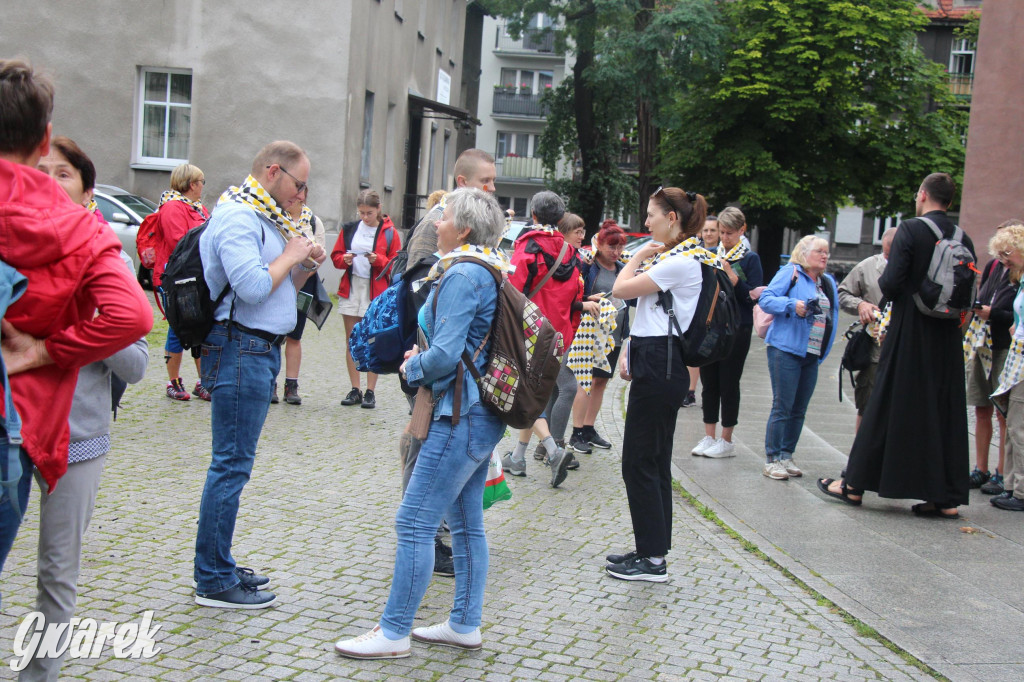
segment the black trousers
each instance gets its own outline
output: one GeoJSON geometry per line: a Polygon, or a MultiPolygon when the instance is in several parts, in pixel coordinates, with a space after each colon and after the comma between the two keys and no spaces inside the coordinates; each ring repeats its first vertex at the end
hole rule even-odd
{"type": "Polygon", "coordinates": [[[738,422],[740,399],[740,381],[751,343],[752,327],[740,327],[730,354],[722,360],[700,368],[700,374],[702,386],[702,400],[703,420],[704,424],[716,424],[719,420],[719,405],[721,405],[721,423],[724,428],[734,427],[738,422]]]}
{"type": "Polygon", "coordinates": [[[672,508],[671,454],[677,415],[688,389],[686,368],[679,353],[674,353],[671,379],[665,376],[667,351],[664,337],[640,338],[631,339],[630,358],[634,376],[629,393],[622,452],[622,470],[631,516],[637,553],[643,557],[665,556],[671,546],[672,508]]]}

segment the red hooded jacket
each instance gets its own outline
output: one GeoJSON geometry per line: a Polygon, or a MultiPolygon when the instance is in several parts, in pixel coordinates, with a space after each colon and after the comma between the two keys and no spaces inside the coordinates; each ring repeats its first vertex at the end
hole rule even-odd
{"type": "MultiPolygon", "coordinates": [[[[371,300],[385,291],[391,282],[389,277],[378,277],[401,248],[401,239],[389,216],[384,215],[375,233],[373,250],[377,255],[375,262],[371,264],[370,293],[371,300]]],[[[344,255],[348,252],[360,221],[344,223],[331,253],[331,259],[336,268],[345,271],[339,282],[338,294],[342,299],[350,296],[352,269],[344,262],[344,255]]]]}
{"type": "Polygon", "coordinates": [[[209,214],[205,212],[201,213],[196,208],[179,200],[171,200],[164,203],[158,210],[156,254],[153,270],[153,286],[159,286],[168,258],[180,239],[191,229],[200,225],[209,218],[209,214]]]}
{"type": "Polygon", "coordinates": [[[29,167],[0,159],[0,258],[29,279],[26,293],[8,309],[4,318],[16,328],[43,340],[54,363],[10,376],[14,402],[23,423],[23,447],[52,490],[67,468],[69,435],[68,420],[79,368],[107,357],[142,338],[153,326],[153,312],[144,293],[120,257],[121,245],[115,234],[81,206],[73,203],[59,184],[47,175],[29,167]]]}
{"type": "Polygon", "coordinates": [[[548,263],[555,267],[555,273],[531,299],[540,309],[542,313],[563,336],[564,348],[568,351],[581,320],[584,283],[578,264],[576,249],[570,245],[560,264],[556,266],[554,262],[565,240],[561,232],[544,230],[530,230],[520,235],[515,242],[511,263],[515,266],[515,271],[508,279],[518,289],[528,296],[548,271],[548,263]]]}

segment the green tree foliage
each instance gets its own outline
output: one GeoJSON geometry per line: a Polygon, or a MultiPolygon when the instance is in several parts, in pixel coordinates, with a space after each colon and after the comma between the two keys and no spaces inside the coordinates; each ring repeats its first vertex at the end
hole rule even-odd
{"type": "Polygon", "coordinates": [[[575,55],[572,73],[546,96],[550,110],[539,146],[551,188],[569,197],[570,209],[582,215],[590,232],[595,231],[606,214],[635,212],[649,194],[648,185],[659,182],[649,177],[657,162],[660,107],[671,100],[673,81],[666,76],[669,70],[680,75],[691,72],[693,65],[713,60],[720,32],[712,19],[715,4],[713,0],[487,0],[482,4],[491,13],[505,18],[511,35],[518,35],[538,11],[558,20],[551,29],[559,46],[575,55]],[[640,145],[639,179],[619,168],[623,136],[635,132],[640,145]],[[556,178],[558,169],[567,165],[572,169],[569,178],[556,178]]]}
{"type": "Polygon", "coordinates": [[[663,172],[689,189],[704,193],[715,208],[737,201],[759,233],[759,248],[768,273],[776,270],[784,227],[810,232],[849,201],[887,213],[910,210],[913,192],[927,173],[946,170],[958,178],[962,175],[965,116],[955,108],[940,67],[920,53],[914,36],[927,21],[911,0],[736,0],[720,6],[729,30],[728,55],[719,69],[710,69],[696,83],[680,83],[671,121],[662,143],[663,172]]]}

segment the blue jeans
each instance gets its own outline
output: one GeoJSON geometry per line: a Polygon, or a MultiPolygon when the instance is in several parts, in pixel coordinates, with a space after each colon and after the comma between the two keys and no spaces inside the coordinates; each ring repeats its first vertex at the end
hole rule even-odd
{"type": "Polygon", "coordinates": [[[791,459],[801,432],[807,407],[815,388],[818,372],[819,356],[810,354],[803,358],[768,345],[767,350],[768,366],[773,394],[772,406],[767,425],[765,439],[765,451],[768,462],[791,459]]]}
{"type": "MultiPolygon", "coordinates": [[[[7,488],[3,488],[0,494],[0,574],[17,535],[23,516],[16,513],[11,505],[7,488]]],[[[22,473],[17,485],[18,501],[23,514],[27,506],[33,469],[33,465],[24,449],[20,447],[20,461],[22,469],[22,473]]],[[[6,480],[8,473],[8,446],[6,438],[0,436],[0,471],[6,480]]],[[[0,426],[0,432],[4,431],[0,426]]]]}
{"type": "Polygon", "coordinates": [[[217,593],[235,586],[239,581],[234,573],[235,561],[230,552],[241,492],[250,477],[259,436],[270,404],[273,381],[280,368],[280,348],[259,337],[234,329],[229,333],[225,325],[218,322],[203,343],[201,354],[201,381],[212,394],[211,413],[212,459],[203,491],[198,523],[194,576],[201,594],[217,593]]]}
{"type": "Polygon", "coordinates": [[[477,404],[453,426],[450,417],[442,417],[431,422],[430,431],[420,450],[414,470],[396,516],[398,543],[391,589],[380,624],[385,629],[404,636],[410,632],[416,612],[429,584],[434,566],[434,535],[443,516],[451,529],[455,579],[455,596],[450,618],[452,623],[476,628],[481,622],[485,584],[488,567],[488,548],[484,529],[482,501],[490,454],[504,433],[504,424],[481,404],[477,404]]]}

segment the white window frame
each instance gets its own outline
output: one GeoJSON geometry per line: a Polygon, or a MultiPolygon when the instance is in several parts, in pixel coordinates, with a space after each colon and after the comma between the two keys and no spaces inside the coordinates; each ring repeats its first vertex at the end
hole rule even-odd
{"type": "Polygon", "coordinates": [[[961,74],[966,75],[974,73],[976,58],[976,52],[973,43],[967,38],[954,40],[950,55],[950,60],[948,70],[950,74],[961,74]],[[958,70],[954,71],[954,67],[962,64],[962,57],[966,55],[970,55],[970,69],[966,71],[958,70]]]}
{"type": "Polygon", "coordinates": [[[167,138],[169,127],[170,108],[181,108],[189,110],[190,118],[188,143],[189,155],[191,151],[191,113],[193,108],[194,76],[192,69],[157,67],[140,67],[138,71],[137,93],[133,139],[133,158],[132,167],[159,170],[171,170],[183,163],[188,163],[188,158],[155,157],[143,155],[143,123],[146,104],[166,106],[165,117],[164,146],[165,154],[168,144],[167,138]],[[189,94],[189,104],[170,102],[171,75],[187,75],[193,78],[193,87],[189,94]],[[165,101],[146,100],[146,76],[150,73],[161,73],[167,75],[167,94],[165,101]]]}
{"type": "Polygon", "coordinates": [[[888,216],[880,216],[876,215],[873,221],[872,245],[881,245],[882,241],[882,236],[887,229],[897,227],[902,221],[902,213],[898,213],[888,216]]]}

